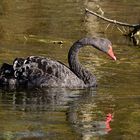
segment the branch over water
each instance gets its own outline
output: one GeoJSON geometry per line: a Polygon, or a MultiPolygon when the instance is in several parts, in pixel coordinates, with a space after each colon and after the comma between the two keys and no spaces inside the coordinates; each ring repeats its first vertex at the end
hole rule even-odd
{"type": "MultiPolygon", "coordinates": [[[[115,20],[110,19],[105,17],[101,15],[86,8],[85,11],[103,20],[109,22],[109,26],[111,23],[119,26],[128,27],[130,29],[131,28],[127,34],[123,34],[129,37],[133,40],[133,44],[135,45],[139,45],[138,44],[140,41],[136,39],[138,38],[136,37],[139,33],[140,35],[139,31],[140,33],[140,24],[131,24],[123,22],[122,22],[115,20]]],[[[122,33],[124,32],[118,27],[116,28],[119,29],[121,32],[122,33]]],[[[107,28],[109,27],[108,25],[107,28]]]]}
{"type": "Polygon", "coordinates": [[[123,26],[131,27],[136,28],[134,27],[140,26],[140,24],[132,24],[116,21],[118,20],[113,20],[105,17],[99,14],[97,14],[97,13],[90,10],[86,8],[85,10],[87,10],[85,11],[93,15],[106,21],[111,23],[116,24],[123,26]]]}

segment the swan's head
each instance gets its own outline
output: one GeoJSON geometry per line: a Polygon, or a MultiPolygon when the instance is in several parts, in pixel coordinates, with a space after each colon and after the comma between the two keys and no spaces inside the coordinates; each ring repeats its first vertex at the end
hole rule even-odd
{"type": "Polygon", "coordinates": [[[112,44],[108,39],[104,38],[93,38],[88,37],[84,38],[78,41],[78,43],[82,44],[79,46],[81,47],[85,45],[91,45],[95,48],[96,48],[101,51],[107,54],[114,60],[116,60],[116,58],[113,51],[112,46],[112,44]]]}
{"type": "Polygon", "coordinates": [[[93,43],[92,41],[93,46],[100,50],[100,51],[104,52],[110,56],[113,60],[116,60],[116,58],[113,51],[112,46],[112,44],[108,39],[104,38],[93,38],[93,43]]]}

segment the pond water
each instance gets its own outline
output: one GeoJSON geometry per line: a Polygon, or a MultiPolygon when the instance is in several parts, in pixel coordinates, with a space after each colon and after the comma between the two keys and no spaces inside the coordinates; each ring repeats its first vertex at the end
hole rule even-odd
{"type": "Polygon", "coordinates": [[[11,91],[0,90],[0,140],[70,140],[126,140],[138,140],[140,136],[140,73],[140,48],[133,45],[128,38],[124,37],[115,27],[111,26],[105,31],[107,23],[98,19],[92,15],[85,15],[85,8],[88,8],[92,10],[97,10],[97,5],[100,5],[105,15],[110,18],[131,23],[139,23],[140,1],[136,0],[118,0],[114,1],[110,0],[106,1],[94,0],[34,0],[35,1],[25,0],[24,1],[16,0],[12,1],[8,0],[0,1],[0,63],[6,62],[11,64],[15,57],[26,57],[30,55],[35,55],[49,57],[61,61],[67,65],[67,54],[69,49],[73,42],[85,36],[99,36],[109,38],[113,44],[113,48],[117,58],[117,61],[113,61],[103,54],[89,47],[82,49],[79,57],[82,64],[97,76],[98,84],[97,89],[59,89],[55,88],[47,89],[42,89],[11,91]],[[111,122],[107,123],[107,116],[110,116],[111,122]],[[63,42],[63,44],[59,44],[59,40],[63,42]]]}

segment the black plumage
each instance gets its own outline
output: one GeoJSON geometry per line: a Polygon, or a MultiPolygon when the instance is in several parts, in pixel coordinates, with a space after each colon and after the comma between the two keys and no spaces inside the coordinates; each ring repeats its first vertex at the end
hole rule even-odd
{"type": "Polygon", "coordinates": [[[43,57],[36,56],[32,56],[22,59],[24,58],[16,58],[14,61],[12,67],[10,64],[10,68],[11,74],[9,77],[5,76],[2,75],[3,71],[5,71],[2,66],[1,69],[1,78],[12,78],[16,79],[16,85],[25,85],[29,87],[65,87],[72,88],[81,87],[79,88],[88,87],[94,87],[97,85],[95,76],[89,72],[89,71],[84,68],[83,68],[78,59],[78,55],[79,49],[87,45],[90,45],[97,49],[106,53],[111,57],[116,60],[116,58],[112,50],[111,43],[108,39],[100,38],[83,38],[83,39],[76,41],[72,46],[69,51],[68,56],[69,67],[62,63],[58,61],[43,57]]]}

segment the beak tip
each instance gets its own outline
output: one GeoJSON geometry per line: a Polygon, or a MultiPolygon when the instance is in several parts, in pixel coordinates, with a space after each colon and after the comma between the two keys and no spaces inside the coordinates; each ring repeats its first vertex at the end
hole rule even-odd
{"type": "Polygon", "coordinates": [[[114,54],[114,53],[111,46],[110,47],[107,53],[112,59],[116,61],[117,60],[115,55],[114,54]]]}
{"type": "Polygon", "coordinates": [[[116,62],[117,59],[114,55],[113,60],[115,60],[116,62]]]}

